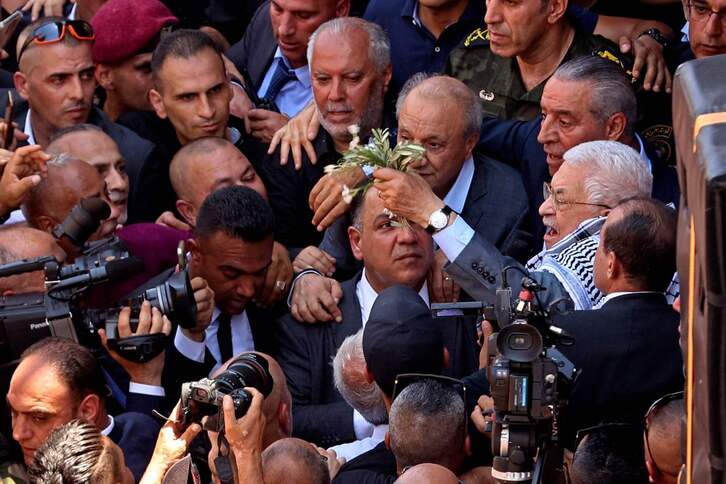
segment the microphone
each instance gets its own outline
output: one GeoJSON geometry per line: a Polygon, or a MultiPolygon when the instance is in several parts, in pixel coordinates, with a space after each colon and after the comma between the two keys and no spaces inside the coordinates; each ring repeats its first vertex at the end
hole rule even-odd
{"type": "Polygon", "coordinates": [[[144,270],[144,264],[141,258],[135,257],[127,257],[127,258],[111,260],[102,266],[92,268],[81,274],[62,280],[52,288],[52,291],[59,291],[65,289],[81,286],[87,286],[99,284],[109,281],[114,281],[124,279],[137,274],[144,270]]]}
{"type": "Polygon", "coordinates": [[[76,205],[62,223],[56,226],[53,230],[53,236],[60,241],[64,240],[68,241],[77,248],[82,248],[91,235],[97,230],[103,220],[107,219],[111,215],[111,210],[107,203],[100,198],[84,198],[76,205]]]}

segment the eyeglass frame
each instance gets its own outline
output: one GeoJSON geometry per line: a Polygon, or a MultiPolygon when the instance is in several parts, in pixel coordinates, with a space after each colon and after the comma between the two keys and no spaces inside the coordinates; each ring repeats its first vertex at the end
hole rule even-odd
{"type": "Polygon", "coordinates": [[[648,421],[652,414],[666,405],[674,401],[684,398],[685,394],[686,393],[682,390],[664,395],[653,402],[645,414],[644,419],[644,430],[645,450],[653,466],[660,470],[662,469],[657,464],[650,449],[648,434],[649,428],[648,421]]]}
{"type": "Polygon", "coordinates": [[[394,384],[391,402],[394,402],[396,398],[404,389],[412,384],[424,381],[435,381],[449,387],[454,388],[462,399],[464,406],[464,415],[465,431],[464,435],[468,435],[468,422],[469,418],[466,411],[467,401],[466,396],[467,392],[466,385],[462,380],[441,375],[416,373],[405,373],[397,375],[394,384]]]}
{"type": "Polygon", "coordinates": [[[594,206],[609,209],[613,209],[609,205],[586,202],[568,201],[558,201],[555,195],[556,195],[552,190],[551,184],[548,182],[543,182],[543,194],[544,202],[551,198],[553,206],[555,211],[559,211],[563,205],[575,205],[594,206]]]}
{"type": "Polygon", "coordinates": [[[38,26],[32,31],[19,50],[17,57],[18,65],[23,55],[29,46],[35,41],[40,45],[60,42],[69,34],[79,41],[94,41],[96,37],[95,32],[91,24],[83,20],[73,20],[63,19],[48,22],[38,26]],[[48,41],[39,41],[37,37],[39,31],[49,25],[60,26],[60,32],[58,38],[48,41]],[[91,37],[79,35],[74,26],[78,24],[85,24],[91,32],[91,37]]]}
{"type": "MultiPolygon", "coordinates": [[[[701,16],[698,21],[703,21],[705,25],[709,22],[712,15],[716,14],[723,28],[726,29],[726,9],[720,10],[713,10],[705,1],[702,5],[708,9],[708,16],[706,17],[701,16]]],[[[692,10],[695,2],[692,0],[687,3],[689,16],[693,16],[692,10]]],[[[702,14],[697,14],[696,17],[697,17],[702,14]]]]}

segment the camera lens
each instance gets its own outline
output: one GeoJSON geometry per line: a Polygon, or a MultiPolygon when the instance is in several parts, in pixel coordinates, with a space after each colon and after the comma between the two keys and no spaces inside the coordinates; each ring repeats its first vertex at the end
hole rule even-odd
{"type": "Polygon", "coordinates": [[[514,333],[509,336],[508,344],[510,348],[516,350],[524,350],[528,349],[532,346],[532,342],[531,338],[528,334],[522,333],[514,333]]]}
{"type": "Polygon", "coordinates": [[[269,368],[266,360],[262,357],[253,353],[251,354],[245,354],[239,357],[230,365],[228,369],[219,375],[215,380],[215,386],[218,391],[223,394],[230,394],[234,391],[243,389],[245,387],[254,387],[265,396],[269,395],[272,389],[272,379],[269,373],[269,368]]]}

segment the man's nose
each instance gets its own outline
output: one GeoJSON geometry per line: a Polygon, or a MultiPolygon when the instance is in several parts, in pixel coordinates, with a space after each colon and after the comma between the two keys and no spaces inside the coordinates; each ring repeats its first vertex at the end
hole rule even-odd
{"type": "Polygon", "coordinates": [[[236,290],[237,294],[246,298],[252,298],[255,293],[255,283],[253,278],[249,277],[242,277],[239,281],[237,285],[236,290]]]}
{"type": "Polygon", "coordinates": [[[68,87],[68,97],[74,100],[79,100],[83,99],[83,85],[82,81],[79,76],[71,76],[68,87]]]}
{"type": "Polygon", "coordinates": [[[210,119],[214,117],[215,111],[214,107],[209,98],[205,93],[204,95],[200,96],[199,108],[198,113],[199,116],[206,119],[210,119]]]}
{"type": "Polygon", "coordinates": [[[397,229],[397,234],[396,241],[400,244],[404,244],[408,245],[417,243],[417,238],[415,229],[412,222],[408,222],[408,225],[403,225],[397,229]]]}
{"type": "Polygon", "coordinates": [[[345,92],[343,86],[342,80],[338,79],[333,79],[329,93],[328,97],[330,101],[337,102],[344,100],[345,96],[345,92]]]}
{"type": "Polygon", "coordinates": [[[545,116],[542,120],[540,130],[537,137],[537,141],[541,144],[549,143],[557,141],[556,131],[554,128],[552,118],[551,116],[545,116]]]}
{"type": "Polygon", "coordinates": [[[284,12],[286,13],[281,14],[278,29],[278,33],[280,37],[289,37],[294,35],[296,31],[296,23],[293,15],[290,13],[284,12]]]}
{"type": "Polygon", "coordinates": [[[705,31],[709,36],[721,36],[723,29],[721,18],[722,13],[718,13],[710,12],[710,15],[708,19],[706,24],[705,31]]]}
{"type": "Polygon", "coordinates": [[[128,191],[128,184],[126,180],[118,170],[112,169],[106,179],[107,187],[108,191],[113,191],[124,192],[128,191]]]}
{"type": "Polygon", "coordinates": [[[31,429],[23,417],[18,417],[13,419],[12,424],[12,432],[13,438],[16,442],[21,443],[28,440],[32,438],[33,434],[31,429]]]}
{"type": "Polygon", "coordinates": [[[552,200],[552,196],[548,196],[543,202],[540,206],[538,211],[540,216],[553,215],[555,214],[554,204],[552,200]]]}
{"type": "Polygon", "coordinates": [[[501,13],[500,9],[499,0],[491,0],[486,2],[486,11],[484,21],[487,25],[499,23],[501,22],[501,13]]]}

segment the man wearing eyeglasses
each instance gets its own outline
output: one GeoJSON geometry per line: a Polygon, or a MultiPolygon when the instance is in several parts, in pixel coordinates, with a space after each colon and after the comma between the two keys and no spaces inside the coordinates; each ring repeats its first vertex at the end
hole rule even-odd
{"type": "MultiPolygon", "coordinates": [[[[620,143],[611,141],[595,141],[578,145],[564,154],[564,162],[549,184],[544,187],[544,201],[539,209],[546,230],[543,240],[545,248],[525,264],[530,276],[547,289],[539,294],[541,302],[546,306],[563,298],[571,299],[576,309],[590,309],[601,300],[602,294],[593,281],[592,270],[601,227],[609,210],[623,200],[632,197],[650,197],[652,185],[652,175],[636,151],[620,143]]],[[[430,226],[434,239],[450,262],[444,267],[449,275],[471,296],[492,304],[496,303],[496,289],[502,286],[502,277],[506,278],[517,295],[523,274],[513,270],[504,275],[504,268],[516,265],[523,273],[525,269],[513,259],[502,255],[493,245],[478,234],[456,213],[447,209],[443,201],[437,197],[421,177],[388,169],[378,169],[373,174],[385,207],[394,213],[424,227],[430,226]]]]}
{"type": "Polygon", "coordinates": [[[683,53],[679,59],[680,63],[694,58],[699,59],[710,56],[726,53],[726,0],[683,0],[684,13],[688,22],[688,38],[690,50],[683,53]]]}

